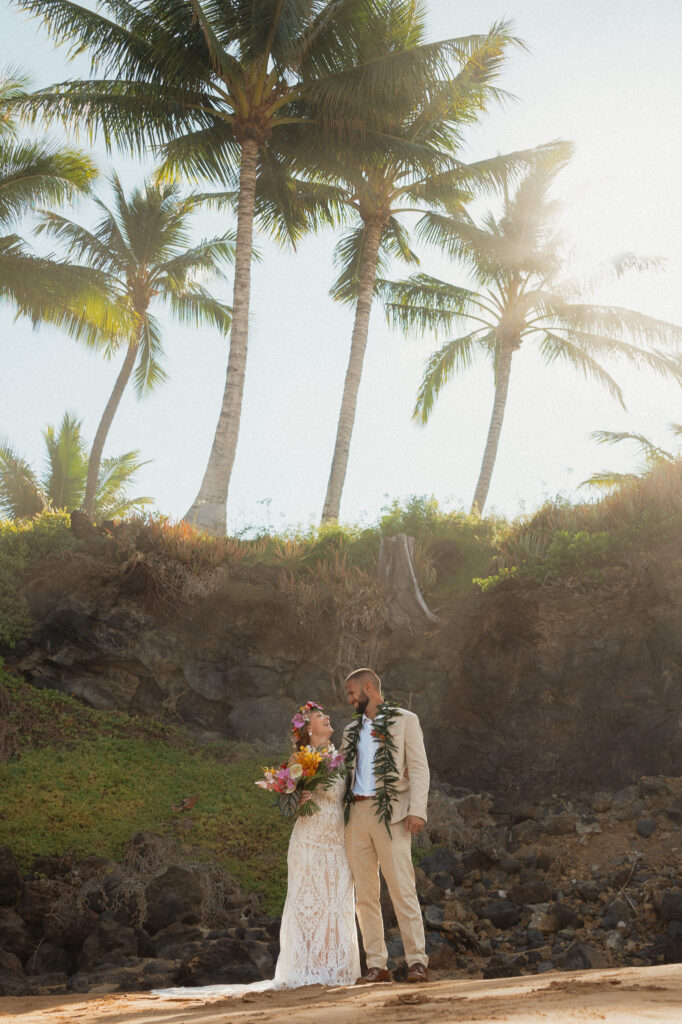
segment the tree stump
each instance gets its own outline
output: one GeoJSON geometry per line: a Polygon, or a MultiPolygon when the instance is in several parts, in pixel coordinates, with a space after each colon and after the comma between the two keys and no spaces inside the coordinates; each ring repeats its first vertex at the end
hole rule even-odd
{"type": "Polygon", "coordinates": [[[428,608],[418,585],[414,564],[415,540],[403,533],[390,537],[382,537],[378,565],[378,577],[384,584],[386,591],[387,613],[389,625],[395,630],[417,631],[437,622],[437,618],[428,608]]]}

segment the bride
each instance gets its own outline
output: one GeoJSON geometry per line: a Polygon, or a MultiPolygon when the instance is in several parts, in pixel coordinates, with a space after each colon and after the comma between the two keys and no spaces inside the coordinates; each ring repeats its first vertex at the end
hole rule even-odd
{"type": "MultiPolygon", "coordinates": [[[[359,951],[355,919],[355,896],[352,878],[345,851],[343,804],[345,781],[343,776],[336,776],[328,789],[316,788],[314,798],[319,810],[311,816],[299,816],[292,831],[287,856],[288,875],[287,894],[280,927],[280,953],[277,961],[274,979],[245,985],[216,985],[194,988],[157,990],[154,994],[168,998],[195,998],[233,995],[276,988],[293,988],[315,984],[333,986],[353,984],[360,975],[359,951]]],[[[292,720],[291,731],[295,749],[328,747],[333,732],[329,717],[319,705],[309,702],[300,708],[292,720]]],[[[302,800],[312,795],[306,792],[302,800]]]]}

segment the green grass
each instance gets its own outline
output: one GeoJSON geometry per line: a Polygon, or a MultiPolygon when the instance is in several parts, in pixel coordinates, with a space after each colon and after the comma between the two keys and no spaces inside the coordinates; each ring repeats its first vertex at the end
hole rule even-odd
{"type": "Polygon", "coordinates": [[[8,844],[24,869],[29,869],[36,856],[74,853],[78,858],[93,854],[118,859],[132,834],[143,829],[174,836],[187,860],[216,860],[230,872],[246,890],[260,895],[266,910],[277,914],[283,903],[286,879],[286,855],[290,826],[271,804],[271,798],[253,785],[260,774],[260,759],[243,744],[222,743],[206,748],[193,744],[180,730],[114,713],[95,711],[60,693],[35,690],[0,671],[0,688],[11,703],[9,719],[20,734],[20,751],[0,766],[0,845],[8,844]],[[174,812],[171,806],[196,793],[200,796],[190,812],[174,812]]]}

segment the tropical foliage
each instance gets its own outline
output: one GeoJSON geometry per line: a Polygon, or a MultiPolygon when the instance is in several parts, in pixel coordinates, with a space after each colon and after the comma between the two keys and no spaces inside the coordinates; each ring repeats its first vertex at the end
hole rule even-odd
{"type": "MultiPolygon", "coordinates": [[[[234,258],[233,237],[228,234],[201,241],[198,245],[190,244],[188,222],[195,203],[191,197],[183,197],[178,184],[147,185],[126,196],[119,178],[113,173],[110,180],[114,201],[111,209],[98,197],[95,202],[102,216],[92,231],[56,213],[45,212],[38,229],[63,243],[69,256],[79,261],[73,266],[89,268],[102,281],[102,290],[118,295],[120,305],[128,311],[131,326],[123,362],[96,432],[89,461],[83,504],[86,514],[93,516],[103,450],[110,427],[127,384],[132,375],[138,396],[145,394],[164,379],[162,331],[154,310],[165,303],[180,322],[194,329],[206,324],[226,333],[232,320],[229,308],[213,296],[199,281],[199,277],[224,277],[220,266],[234,258]]],[[[105,354],[110,355],[122,344],[117,340],[104,345],[105,354]]]]}
{"type": "Polygon", "coordinates": [[[73,129],[101,131],[108,146],[119,144],[141,152],[151,145],[162,147],[164,172],[203,177],[228,185],[237,195],[237,246],[233,306],[234,317],[224,399],[204,480],[187,517],[201,526],[224,534],[227,491],[238,438],[247,353],[253,226],[258,172],[282,182],[281,169],[269,154],[269,141],[294,126],[316,123],[334,137],[362,135],[365,111],[380,109],[415,88],[419,93],[450,60],[458,45],[451,41],[410,48],[407,52],[381,52],[364,64],[347,61],[367,32],[368,20],[377,8],[393,21],[409,20],[415,8],[414,0],[264,0],[256,5],[250,0],[179,0],[175,3],[103,0],[104,14],[65,0],[19,0],[20,7],[41,18],[55,40],[66,44],[71,55],[90,50],[94,72],[101,71],[102,78],[69,82],[40,91],[21,104],[25,113],[60,120],[73,129]]]}
{"type": "MultiPolygon", "coordinates": [[[[598,443],[612,445],[630,442],[634,444],[642,461],[639,471],[634,473],[621,473],[611,470],[603,470],[594,474],[581,483],[581,487],[589,486],[608,491],[620,487],[641,477],[659,463],[672,463],[682,458],[682,446],[674,452],[661,448],[644,435],[630,432],[617,432],[603,430],[593,432],[592,436],[598,443]]],[[[682,424],[671,423],[670,428],[674,436],[682,438],[682,424]]]]}
{"type": "MultiPolygon", "coordinates": [[[[88,471],[87,446],[81,434],[81,422],[71,413],[66,412],[58,429],[49,425],[43,434],[46,452],[45,467],[42,473],[36,472],[7,441],[0,442],[0,515],[15,520],[32,518],[46,508],[72,510],[80,507],[83,501],[88,471]]],[[[144,463],[139,461],[139,451],[131,451],[102,461],[99,468],[94,505],[94,514],[98,520],[109,519],[139,510],[152,501],[149,497],[129,497],[129,490],[136,474],[144,463]]]]}
{"type": "MultiPolygon", "coordinates": [[[[399,282],[381,281],[381,289],[390,321],[404,330],[451,335],[427,361],[413,416],[421,424],[427,423],[442,389],[454,374],[467,371],[479,356],[490,361],[494,374],[495,392],[489,431],[471,510],[482,512],[487,499],[506,405],[513,355],[525,343],[534,344],[546,366],[564,362],[605,388],[624,406],[623,391],[604,365],[605,360],[619,359],[682,383],[682,363],[674,350],[682,344],[682,327],[627,309],[584,301],[588,283],[566,277],[566,252],[556,224],[560,206],[551,198],[550,187],[570,156],[570,146],[539,154],[537,160],[517,184],[503,180],[501,213],[489,212],[478,224],[471,215],[430,213],[422,219],[421,237],[436,246],[471,275],[480,291],[421,273],[399,282]]],[[[628,253],[614,262],[613,271],[618,274],[647,265],[628,253]]]]}
{"type": "MultiPolygon", "coordinates": [[[[254,227],[259,224],[280,243],[294,246],[306,233],[330,225],[345,228],[334,251],[338,272],[331,294],[354,309],[351,345],[322,520],[328,545],[338,518],[353,432],[373,299],[380,293],[392,323],[407,331],[432,332],[445,343],[427,362],[413,415],[425,424],[446,381],[482,356],[492,363],[496,396],[471,512],[481,514],[488,497],[504,417],[513,356],[522,344],[534,344],[546,365],[565,361],[624,401],[609,364],[617,358],[680,383],[682,328],[630,310],[594,303],[590,282],[571,280],[551,189],[572,148],[563,142],[466,164],[463,160],[467,131],[493,103],[507,99],[496,83],[512,46],[522,45],[504,21],[482,34],[429,42],[425,34],[426,8],[419,0],[261,0],[103,0],[96,9],[68,0],[14,0],[19,7],[38,19],[69,58],[90,55],[91,75],[30,92],[27,78],[9,71],[0,84],[0,294],[35,322],[49,320],[110,357],[124,348],[124,358],[94,438],[83,496],[84,510],[93,515],[106,438],[129,380],[141,396],[164,379],[159,312],[164,305],[187,327],[210,325],[231,336],[223,401],[206,470],[187,522],[224,537],[227,493],[238,441],[247,359],[254,227]],[[88,194],[97,171],[89,157],[73,146],[19,137],[18,117],[29,125],[58,123],[70,133],[102,138],[109,152],[120,149],[158,161],[154,180],[126,195],[116,173],[110,177],[114,205],[95,200],[101,218],[91,229],[54,211],[43,210],[38,231],[63,246],[60,257],[39,257],[16,231],[25,213],[88,194]],[[418,273],[400,282],[386,279],[393,258],[418,266],[416,243],[437,247],[461,269],[456,282],[418,273]],[[190,213],[200,203],[236,215],[236,230],[193,245],[189,235],[190,213]],[[201,278],[220,277],[225,261],[235,260],[232,307],[208,292],[201,278]],[[179,178],[213,189],[189,196],[180,191],[179,178]],[[496,208],[479,219],[478,203],[495,193],[496,208]]],[[[602,435],[599,439],[641,442],[647,467],[667,454],[635,435],[602,435]]],[[[618,274],[652,265],[627,253],[611,267],[618,274]]],[[[606,473],[587,482],[605,487],[632,479],[606,473]]],[[[286,558],[296,561],[296,541],[286,542],[286,558]]]]}
{"type": "MultiPolygon", "coordinates": [[[[420,262],[410,243],[404,214],[435,208],[455,210],[468,198],[472,181],[482,185],[499,179],[502,168],[523,158],[522,154],[464,165],[458,154],[465,126],[474,122],[499,93],[494,83],[502,67],[505,51],[514,41],[507,23],[493,26],[487,34],[452,40],[441,64],[430,69],[430,48],[425,39],[425,11],[416,4],[379,5],[367,14],[367,26],[355,50],[346,53],[349,72],[354,63],[363,68],[379,60],[421,60],[425,69],[421,85],[384,94],[382,102],[365,109],[363,137],[349,146],[348,141],[325,138],[320,132],[301,135],[293,161],[305,177],[296,182],[304,197],[300,206],[315,209],[314,200],[319,194],[349,226],[336,245],[335,259],[339,272],[331,292],[336,299],[354,306],[354,321],[333,456],[321,522],[338,519],[356,412],[377,273],[384,275],[393,257],[412,264],[420,262]]],[[[268,213],[274,225],[282,223],[281,234],[289,230],[289,223],[278,217],[276,194],[271,197],[268,213]]]]}
{"type": "Polygon", "coordinates": [[[10,302],[19,313],[30,317],[33,321],[48,320],[64,328],[75,337],[91,337],[96,330],[111,335],[120,327],[118,315],[107,294],[94,287],[92,276],[87,270],[70,267],[49,257],[38,256],[29,244],[17,231],[21,221],[42,204],[61,204],[88,193],[97,172],[93,159],[77,148],[45,139],[27,139],[19,136],[14,114],[16,106],[27,94],[28,78],[7,71],[0,79],[0,297],[10,302]]]}

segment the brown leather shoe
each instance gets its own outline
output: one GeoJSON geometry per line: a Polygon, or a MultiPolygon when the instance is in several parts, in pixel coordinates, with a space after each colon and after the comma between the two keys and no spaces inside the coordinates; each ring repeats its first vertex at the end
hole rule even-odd
{"type": "Polygon", "coordinates": [[[356,980],[355,984],[358,985],[362,984],[385,983],[393,981],[392,975],[390,971],[384,968],[373,967],[368,969],[367,973],[356,980]]]}
{"type": "Polygon", "coordinates": [[[427,966],[420,963],[416,963],[409,966],[406,981],[412,983],[430,982],[427,966]]]}

